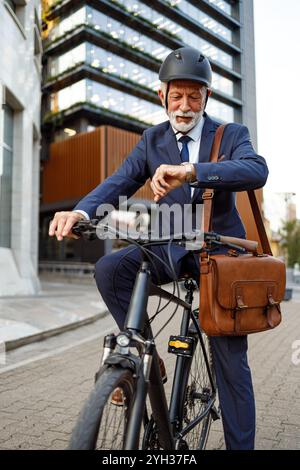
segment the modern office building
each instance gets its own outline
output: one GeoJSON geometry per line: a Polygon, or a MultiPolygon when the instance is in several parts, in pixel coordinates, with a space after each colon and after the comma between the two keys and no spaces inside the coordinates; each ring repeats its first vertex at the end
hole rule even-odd
{"type": "Polygon", "coordinates": [[[40,134],[40,115],[41,59],[42,47],[40,31],[41,13],[40,2],[36,0],[0,0],[0,161],[0,295],[34,294],[40,288],[37,275],[38,233],[40,134]]]}
{"type": "MultiPolygon", "coordinates": [[[[223,121],[243,122],[249,127],[254,145],[256,141],[256,104],[253,13],[253,0],[59,0],[43,2],[45,7],[44,42],[43,117],[43,138],[42,161],[47,173],[51,173],[51,144],[74,138],[78,134],[92,131],[100,126],[111,126],[130,132],[141,133],[147,127],[165,120],[166,116],[157,95],[159,85],[158,72],[161,62],[172,50],[187,44],[201,50],[210,60],[213,70],[213,94],[209,101],[207,110],[210,115],[223,121]]],[[[42,220],[46,220],[54,210],[70,208],[77,200],[66,193],[62,200],[54,197],[42,200],[42,220]]],[[[56,159],[60,149],[55,147],[56,159]]],[[[77,194],[77,199],[85,194],[77,194]]],[[[71,156],[68,161],[72,165],[71,156]]]]}

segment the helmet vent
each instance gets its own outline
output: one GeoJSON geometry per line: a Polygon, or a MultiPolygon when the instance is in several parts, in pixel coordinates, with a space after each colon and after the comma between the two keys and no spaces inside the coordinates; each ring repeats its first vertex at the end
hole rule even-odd
{"type": "Polygon", "coordinates": [[[201,54],[199,58],[199,62],[203,62],[204,58],[205,59],[204,55],[201,54]]]}
{"type": "Polygon", "coordinates": [[[175,52],[175,55],[176,59],[181,60],[182,60],[182,56],[181,56],[180,52],[175,52]]]}

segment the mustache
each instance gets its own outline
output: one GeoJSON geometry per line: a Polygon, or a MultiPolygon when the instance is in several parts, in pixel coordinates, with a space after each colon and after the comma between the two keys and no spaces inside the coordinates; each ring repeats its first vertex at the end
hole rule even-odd
{"type": "Polygon", "coordinates": [[[196,113],[192,111],[186,112],[177,111],[169,113],[171,114],[175,117],[191,117],[191,118],[195,117],[197,113],[196,113]]]}

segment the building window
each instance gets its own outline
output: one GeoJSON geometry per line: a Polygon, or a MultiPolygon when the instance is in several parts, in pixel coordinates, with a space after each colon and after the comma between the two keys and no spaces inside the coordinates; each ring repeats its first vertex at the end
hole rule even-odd
{"type": "Polygon", "coordinates": [[[23,28],[24,28],[25,20],[25,14],[26,0],[4,0],[4,4],[7,8],[16,23],[21,30],[23,34],[25,34],[23,28]]]}
{"type": "Polygon", "coordinates": [[[220,120],[227,123],[228,122],[233,122],[234,120],[234,109],[233,107],[216,100],[212,98],[211,97],[208,101],[207,108],[207,112],[211,117],[220,121],[220,120]]]}
{"type": "MultiPolygon", "coordinates": [[[[190,3],[185,0],[167,0],[171,7],[176,7],[192,19],[223,38],[229,41],[232,41],[232,31],[212,18],[190,3]]],[[[117,3],[121,3],[127,10],[135,16],[140,16],[141,18],[145,18],[150,21],[158,27],[158,29],[166,29],[170,34],[176,35],[181,28],[180,26],[152,8],[151,8],[136,0],[118,0],[117,3]]]]}
{"type": "Polygon", "coordinates": [[[58,112],[77,104],[85,102],[90,103],[97,108],[106,110],[110,112],[129,117],[151,125],[157,124],[167,119],[164,109],[161,106],[153,104],[147,101],[122,92],[108,86],[89,80],[84,79],[51,95],[51,112],[58,112]]]}
{"type": "Polygon", "coordinates": [[[11,107],[7,105],[3,106],[4,114],[3,143],[3,149],[2,164],[0,170],[0,246],[10,248],[11,244],[11,227],[12,205],[12,180],[13,158],[13,127],[14,113],[11,107]]]}
{"type": "Polygon", "coordinates": [[[230,96],[234,96],[234,86],[232,81],[214,72],[213,71],[212,80],[212,88],[226,94],[230,96]]]}
{"type": "MultiPolygon", "coordinates": [[[[144,18],[151,22],[157,29],[168,32],[169,34],[186,43],[199,49],[205,54],[226,66],[232,68],[232,57],[228,54],[213,46],[208,42],[201,38],[196,34],[189,31],[154,9],[147,6],[141,2],[134,0],[118,0],[118,3],[122,4],[132,15],[144,18]]],[[[232,31],[219,23],[215,20],[204,13],[199,9],[185,0],[176,0],[176,6],[195,21],[228,41],[232,41],[232,31]]]]}
{"type": "Polygon", "coordinates": [[[213,4],[218,7],[218,8],[222,10],[229,15],[232,15],[232,7],[227,1],[221,0],[209,0],[209,2],[213,4]]]}
{"type": "Polygon", "coordinates": [[[108,51],[89,43],[84,43],[60,56],[50,59],[49,63],[50,79],[69,70],[82,63],[85,63],[107,74],[113,75],[126,81],[130,81],[156,91],[159,87],[158,74],[146,68],[108,51]]]}
{"type": "MultiPolygon", "coordinates": [[[[171,52],[171,49],[145,35],[102,13],[90,7],[82,7],[82,8],[63,20],[53,28],[49,34],[49,40],[52,41],[62,36],[76,27],[83,24],[88,24],[97,31],[101,32],[115,40],[127,44],[132,48],[150,55],[160,61],[164,60],[167,55],[171,52]]],[[[171,34],[175,36],[181,41],[198,49],[204,54],[210,58],[229,68],[233,68],[233,57],[200,37],[196,34],[186,29],[157,12],[143,5],[142,9],[137,12],[142,16],[147,18],[157,29],[166,30],[171,34]]],[[[206,26],[212,23],[206,22],[206,26]]]]}

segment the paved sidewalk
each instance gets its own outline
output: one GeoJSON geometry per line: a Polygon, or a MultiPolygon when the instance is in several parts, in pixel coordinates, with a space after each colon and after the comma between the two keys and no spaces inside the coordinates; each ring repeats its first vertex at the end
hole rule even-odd
{"type": "MultiPolygon", "coordinates": [[[[101,339],[106,325],[111,328],[107,316],[101,320],[97,330],[98,338],[90,338],[75,345],[57,350],[47,356],[4,372],[0,373],[0,449],[65,449],[79,412],[93,385],[94,374],[99,365],[99,357],[101,353],[101,339]]],[[[283,303],[283,324],[272,332],[261,333],[249,336],[249,357],[253,375],[257,406],[257,430],[256,449],[300,449],[300,303],[296,298],[292,301],[283,303]]],[[[166,353],[168,336],[178,331],[178,318],[177,314],[158,339],[158,348],[165,361],[169,378],[166,389],[169,394],[171,384],[174,356],[166,353]]],[[[213,423],[207,449],[224,449],[224,444],[221,421],[213,423]]],[[[168,318],[171,311],[170,308],[165,314],[158,317],[154,326],[156,332],[168,318]]]]}
{"type": "Polygon", "coordinates": [[[67,282],[66,278],[61,277],[61,279],[57,278],[55,283],[50,279],[41,281],[41,291],[37,296],[11,297],[0,297],[0,344],[5,343],[5,347],[6,351],[13,349],[32,342],[37,341],[97,320],[108,314],[107,309],[97,290],[93,279],[76,279],[72,282],[67,282]]]}

